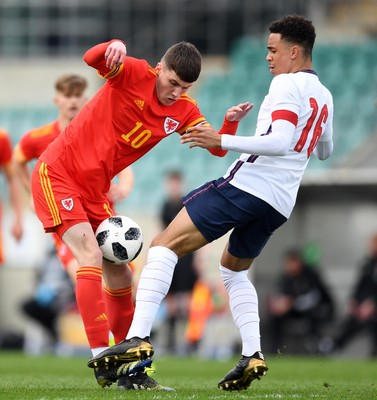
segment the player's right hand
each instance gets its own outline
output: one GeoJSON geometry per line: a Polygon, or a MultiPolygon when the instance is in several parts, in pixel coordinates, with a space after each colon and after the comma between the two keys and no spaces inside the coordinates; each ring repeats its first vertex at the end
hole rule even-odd
{"type": "Polygon", "coordinates": [[[115,66],[120,66],[124,61],[127,53],[125,44],[123,42],[119,41],[115,41],[111,43],[110,43],[105,52],[106,66],[107,67],[111,69],[115,66]]]}
{"type": "Polygon", "coordinates": [[[243,119],[249,112],[252,108],[253,108],[254,104],[247,102],[246,103],[242,103],[232,107],[228,109],[226,115],[226,119],[229,121],[239,121],[243,119]]]}

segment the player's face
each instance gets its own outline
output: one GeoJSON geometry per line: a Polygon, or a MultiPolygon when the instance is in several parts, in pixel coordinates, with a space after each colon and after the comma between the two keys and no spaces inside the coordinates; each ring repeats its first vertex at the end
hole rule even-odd
{"type": "Polygon", "coordinates": [[[55,95],[55,103],[59,110],[59,114],[61,118],[66,119],[70,121],[77,115],[86,102],[87,98],[83,93],[75,93],[68,95],[60,92],[55,95]]]}
{"type": "Polygon", "coordinates": [[[283,73],[287,73],[291,72],[293,59],[292,58],[292,52],[293,46],[286,41],[281,39],[281,34],[271,33],[269,37],[267,45],[268,51],[266,58],[269,67],[270,73],[276,76],[283,73]]]}
{"type": "Polygon", "coordinates": [[[167,106],[174,104],[180,97],[181,95],[185,94],[192,85],[192,83],[185,82],[181,80],[173,70],[168,69],[164,63],[160,63],[156,69],[159,75],[156,84],[156,91],[157,97],[160,103],[167,106]]]}

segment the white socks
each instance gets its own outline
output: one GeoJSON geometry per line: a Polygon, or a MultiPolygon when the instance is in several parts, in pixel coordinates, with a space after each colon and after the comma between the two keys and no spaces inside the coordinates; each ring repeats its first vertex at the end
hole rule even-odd
{"type": "Polygon", "coordinates": [[[256,291],[253,285],[248,278],[248,271],[234,272],[222,266],[219,267],[222,279],[229,295],[229,303],[233,318],[242,338],[242,355],[247,356],[251,356],[257,351],[261,351],[258,304],[258,299],[256,291]]]}
{"type": "Polygon", "coordinates": [[[160,246],[156,246],[149,249],[148,254],[147,262],[142,271],[136,295],[136,303],[134,317],[129,331],[126,338],[129,339],[136,336],[142,338],[150,335],[154,319],[161,303],[170,288],[174,270],[178,259],[177,255],[168,248],[160,246]]]}

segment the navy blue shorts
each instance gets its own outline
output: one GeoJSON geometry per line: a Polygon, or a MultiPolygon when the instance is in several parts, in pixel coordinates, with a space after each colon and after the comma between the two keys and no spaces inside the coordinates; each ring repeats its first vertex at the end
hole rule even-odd
{"type": "Polygon", "coordinates": [[[209,182],[192,191],[183,198],[183,202],[192,221],[208,242],[214,241],[233,229],[229,239],[228,251],[234,256],[240,258],[254,258],[258,256],[274,231],[286,222],[287,218],[282,215],[266,202],[229,184],[224,178],[209,182]]]}

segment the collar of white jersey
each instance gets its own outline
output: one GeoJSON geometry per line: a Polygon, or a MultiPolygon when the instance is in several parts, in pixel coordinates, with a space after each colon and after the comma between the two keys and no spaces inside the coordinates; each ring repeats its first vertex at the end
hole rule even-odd
{"type": "Polygon", "coordinates": [[[308,73],[318,76],[317,72],[311,69],[305,69],[297,71],[295,73],[301,72],[308,73]]]}

